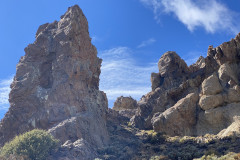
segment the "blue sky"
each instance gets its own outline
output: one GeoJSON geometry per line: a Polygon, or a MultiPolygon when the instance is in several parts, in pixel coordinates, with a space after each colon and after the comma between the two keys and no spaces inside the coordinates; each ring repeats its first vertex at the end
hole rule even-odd
{"type": "Polygon", "coordinates": [[[47,0],[10,0],[6,1],[0,1],[0,17],[1,21],[0,30],[0,113],[0,120],[9,107],[8,100],[9,86],[16,71],[16,65],[21,57],[25,54],[24,49],[29,43],[33,43],[38,26],[45,23],[60,19],[59,17],[65,13],[68,7],[77,4],[81,7],[89,23],[89,29],[93,44],[97,47],[99,57],[103,58],[102,71],[100,83],[100,89],[107,93],[109,101],[109,107],[112,107],[113,103],[117,97],[122,95],[135,97],[138,101],[142,95],[147,93],[151,89],[150,76],[151,72],[158,72],[157,63],[162,54],[168,51],[175,51],[189,64],[193,63],[200,55],[205,56],[209,45],[217,46],[222,43],[231,39],[240,31],[240,1],[234,0],[139,0],[47,0]]]}

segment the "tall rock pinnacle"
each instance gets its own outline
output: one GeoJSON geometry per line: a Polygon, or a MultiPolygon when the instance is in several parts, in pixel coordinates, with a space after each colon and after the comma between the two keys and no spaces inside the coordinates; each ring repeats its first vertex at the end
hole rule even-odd
{"type": "Polygon", "coordinates": [[[62,16],[59,22],[48,23],[40,26],[36,34],[36,39],[34,43],[27,46],[25,49],[26,54],[20,60],[17,66],[17,72],[11,85],[10,102],[10,108],[3,119],[0,124],[0,146],[12,139],[15,135],[37,128],[48,130],[63,143],[68,140],[75,141],[79,139],[83,139],[96,146],[102,146],[108,142],[108,136],[106,128],[106,123],[107,99],[105,93],[98,90],[99,86],[99,80],[101,61],[97,56],[97,50],[91,43],[88,30],[88,23],[81,9],[77,5],[69,8],[67,12],[62,16]]]}

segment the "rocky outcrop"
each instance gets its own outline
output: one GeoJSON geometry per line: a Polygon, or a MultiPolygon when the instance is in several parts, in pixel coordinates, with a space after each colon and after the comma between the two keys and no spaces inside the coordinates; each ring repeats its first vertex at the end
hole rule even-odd
{"type": "Polygon", "coordinates": [[[131,124],[136,127],[143,129],[153,129],[159,132],[164,132],[170,135],[188,135],[192,136],[201,135],[208,133],[216,134],[233,123],[233,116],[239,116],[240,100],[240,69],[240,34],[238,34],[235,39],[224,43],[218,47],[209,46],[207,57],[200,57],[196,63],[188,67],[184,61],[174,52],[166,52],[160,59],[158,65],[159,69],[159,73],[152,73],[151,77],[152,87],[152,91],[142,97],[138,104],[138,112],[131,120],[131,124]],[[190,98],[192,94],[195,98],[190,98]]]}
{"type": "Polygon", "coordinates": [[[114,103],[113,110],[117,111],[122,115],[126,117],[131,118],[137,113],[137,101],[131,97],[126,97],[120,96],[122,97],[118,97],[116,101],[114,103]]]}
{"type": "Polygon", "coordinates": [[[126,97],[120,96],[122,97],[118,97],[116,101],[115,100],[113,110],[119,111],[121,110],[132,109],[136,109],[137,107],[137,101],[135,100],[131,97],[126,97]]]}
{"type": "Polygon", "coordinates": [[[196,118],[196,110],[197,112],[196,106],[198,99],[198,94],[196,93],[191,93],[184,98],[180,100],[172,107],[168,109],[159,115],[157,114],[152,118],[152,122],[154,130],[158,132],[163,132],[170,136],[183,135],[191,135],[194,131],[193,127],[196,123],[197,119],[196,118]]]}
{"type": "Polygon", "coordinates": [[[40,26],[36,34],[36,39],[34,43],[27,46],[25,49],[26,54],[20,60],[17,66],[17,71],[11,86],[11,91],[9,100],[11,107],[0,124],[0,146],[11,139],[18,134],[37,128],[48,130],[52,134],[61,141],[64,145],[66,141],[76,148],[83,148],[90,153],[89,148],[101,147],[108,143],[108,134],[106,126],[107,100],[106,94],[99,90],[99,80],[101,61],[97,56],[97,50],[91,43],[88,30],[88,23],[81,9],[77,5],[69,8],[67,12],[62,16],[59,22],[48,23],[40,26]]]}

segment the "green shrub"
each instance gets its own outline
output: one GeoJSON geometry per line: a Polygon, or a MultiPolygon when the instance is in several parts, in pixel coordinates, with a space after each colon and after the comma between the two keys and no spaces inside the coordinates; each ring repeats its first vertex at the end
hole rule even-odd
{"type": "Polygon", "coordinates": [[[162,133],[157,133],[153,134],[150,134],[148,135],[146,140],[144,141],[147,143],[149,143],[153,145],[159,145],[165,142],[166,140],[162,133]]]}
{"type": "Polygon", "coordinates": [[[0,151],[0,156],[8,157],[11,155],[27,156],[29,158],[33,160],[44,160],[48,156],[50,152],[57,148],[58,144],[58,140],[54,139],[50,134],[43,130],[35,129],[33,130],[25,133],[21,135],[17,136],[11,141],[3,146],[0,151]]]}

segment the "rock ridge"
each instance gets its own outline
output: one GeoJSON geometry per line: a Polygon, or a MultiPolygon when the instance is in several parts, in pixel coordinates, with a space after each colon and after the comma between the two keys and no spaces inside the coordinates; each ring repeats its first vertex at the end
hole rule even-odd
{"type": "Polygon", "coordinates": [[[153,129],[158,132],[163,132],[173,136],[196,136],[209,133],[213,134],[217,134],[222,130],[228,127],[233,122],[233,116],[240,116],[240,111],[237,109],[240,108],[240,96],[239,92],[240,84],[240,32],[235,38],[228,42],[226,42],[215,48],[213,46],[209,46],[207,56],[206,58],[201,56],[197,61],[197,62],[189,66],[174,52],[170,51],[163,54],[158,63],[159,73],[151,73],[152,91],[143,96],[137,104],[138,108],[138,112],[131,119],[131,124],[136,127],[142,129],[153,129]],[[181,112],[184,107],[188,107],[187,111],[181,112]],[[174,125],[183,127],[180,129],[176,129],[174,125]],[[193,123],[184,123],[190,119],[193,123]],[[193,99],[190,95],[195,95],[193,99]]]}

